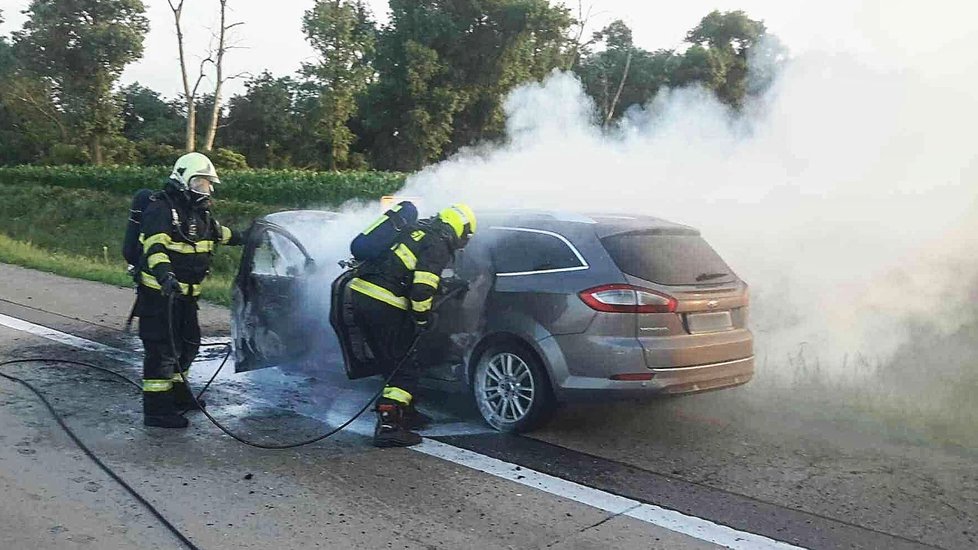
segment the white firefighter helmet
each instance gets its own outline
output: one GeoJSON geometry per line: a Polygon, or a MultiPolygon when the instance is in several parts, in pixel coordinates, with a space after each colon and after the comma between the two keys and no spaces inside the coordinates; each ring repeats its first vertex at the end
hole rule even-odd
{"type": "Polygon", "coordinates": [[[193,152],[184,155],[177,159],[175,163],[170,177],[177,185],[181,191],[185,191],[189,190],[190,182],[193,177],[202,177],[208,180],[213,184],[219,184],[220,180],[213,164],[208,157],[200,153],[193,152]]]}

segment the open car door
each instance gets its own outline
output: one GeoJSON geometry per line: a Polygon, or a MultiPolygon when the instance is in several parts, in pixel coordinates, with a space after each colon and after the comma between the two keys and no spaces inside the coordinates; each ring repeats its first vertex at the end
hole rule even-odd
{"type": "Polygon", "coordinates": [[[382,370],[382,366],[375,361],[375,357],[363,333],[354,321],[354,313],[352,293],[348,286],[350,282],[356,275],[355,269],[347,269],[334,280],[331,286],[330,309],[329,320],[338,340],[342,354],[346,374],[349,379],[353,380],[379,374],[382,370]]]}
{"type": "Polygon", "coordinates": [[[316,339],[314,332],[320,324],[309,321],[316,314],[307,307],[303,297],[309,286],[305,283],[315,270],[315,262],[301,242],[288,229],[264,218],[255,222],[249,234],[233,290],[232,307],[232,331],[235,353],[235,371],[240,372],[296,362],[307,355],[316,339]]]}

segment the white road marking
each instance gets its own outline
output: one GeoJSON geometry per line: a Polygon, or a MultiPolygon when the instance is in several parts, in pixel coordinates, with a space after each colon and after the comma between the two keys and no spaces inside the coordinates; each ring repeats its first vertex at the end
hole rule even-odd
{"type": "Polygon", "coordinates": [[[742,550],[785,550],[802,548],[759,535],[741,531],[700,518],[619,496],[467,450],[426,438],[422,444],[410,448],[419,452],[446,460],[463,466],[593,507],[615,515],[623,515],[728,548],[742,550]]]}
{"type": "Polygon", "coordinates": [[[25,332],[76,348],[100,353],[112,358],[123,362],[141,364],[141,354],[123,350],[52,329],[0,313],[0,324],[19,331],[25,332]]]}
{"type": "MultiPolygon", "coordinates": [[[[409,449],[513,482],[599,509],[614,515],[622,515],[728,548],[739,550],[803,550],[805,549],[759,535],[741,531],[703,519],[616,495],[464,449],[426,438],[423,443],[409,449]]],[[[31,334],[69,346],[99,353],[123,362],[137,365],[141,363],[141,354],[112,347],[0,313],[0,325],[31,334]]],[[[357,427],[355,433],[363,433],[363,427],[357,427]]]]}

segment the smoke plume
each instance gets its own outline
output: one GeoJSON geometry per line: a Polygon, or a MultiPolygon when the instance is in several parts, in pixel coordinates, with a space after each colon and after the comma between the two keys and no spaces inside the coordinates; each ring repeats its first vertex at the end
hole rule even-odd
{"type": "Polygon", "coordinates": [[[964,291],[976,272],[973,258],[974,200],[978,185],[978,167],[973,129],[978,121],[978,104],[969,85],[976,79],[967,72],[946,71],[950,55],[962,67],[975,67],[978,54],[954,41],[927,56],[902,56],[885,42],[872,51],[839,53],[815,50],[796,53],[764,96],[751,101],[741,112],[734,112],[701,88],[664,90],[648,105],[632,108],[615,129],[603,130],[579,82],[569,73],[555,73],[544,82],[516,89],[506,100],[507,136],[504,145],[475,147],[411,177],[403,194],[422,197],[427,207],[464,200],[479,208],[529,207],[562,210],[648,214],[695,226],[752,288],[753,318],[759,353],[777,356],[804,344],[827,364],[841,366],[846,353],[885,359],[906,342],[909,318],[951,333],[971,318],[964,291]],[[930,64],[939,58],[942,73],[930,64]]]}

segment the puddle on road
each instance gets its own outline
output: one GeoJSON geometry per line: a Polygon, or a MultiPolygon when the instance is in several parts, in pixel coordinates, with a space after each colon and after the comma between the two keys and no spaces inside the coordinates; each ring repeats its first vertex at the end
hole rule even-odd
{"type": "MultiPolygon", "coordinates": [[[[371,399],[380,387],[380,380],[374,379],[351,381],[341,372],[322,372],[315,376],[288,368],[275,367],[242,373],[234,373],[233,359],[229,359],[211,387],[223,393],[235,394],[245,402],[225,405],[215,403],[207,409],[219,420],[229,415],[238,418],[247,417],[272,408],[283,409],[318,420],[331,427],[344,423],[371,399]]],[[[444,436],[469,435],[493,432],[478,419],[462,417],[454,404],[457,399],[445,399],[449,404],[441,405],[439,398],[426,399],[419,408],[434,419],[434,423],[420,434],[428,436],[444,436]]],[[[191,372],[191,386],[199,390],[218,369],[226,352],[222,347],[203,349],[191,372]]],[[[375,419],[369,409],[343,431],[372,437],[375,419]]]]}

